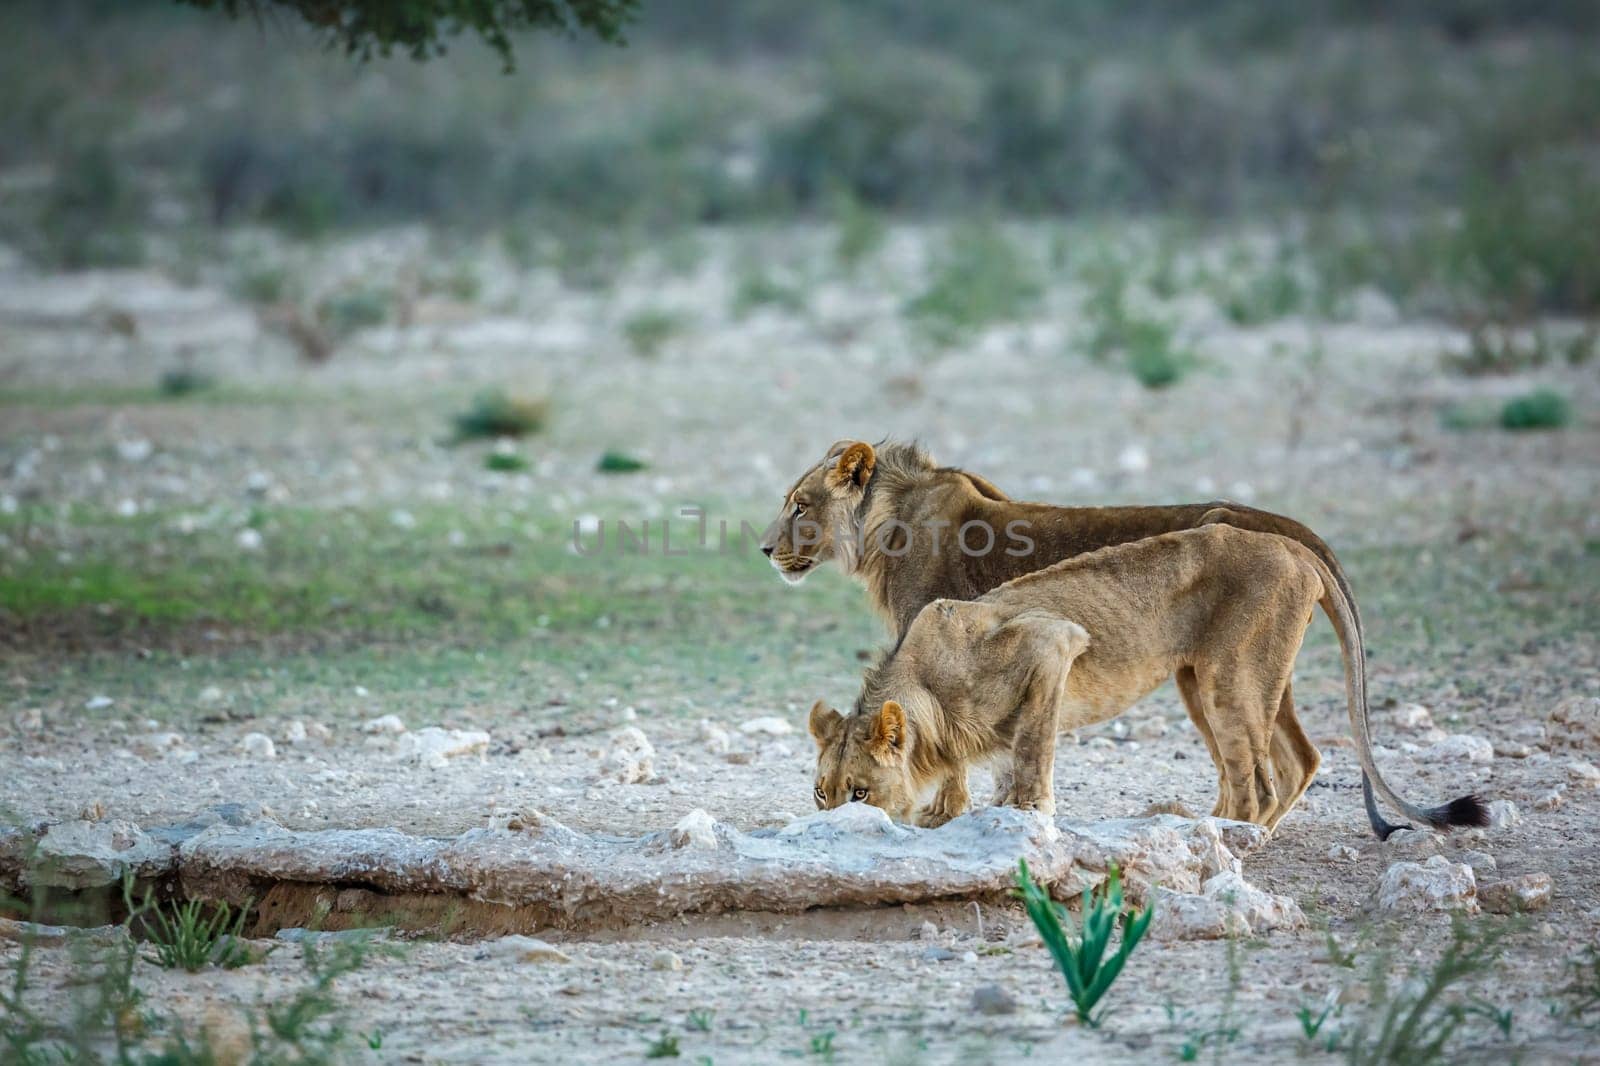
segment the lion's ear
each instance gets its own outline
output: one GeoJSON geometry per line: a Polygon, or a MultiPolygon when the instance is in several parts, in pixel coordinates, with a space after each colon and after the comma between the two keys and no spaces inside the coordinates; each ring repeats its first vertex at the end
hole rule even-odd
{"type": "Polygon", "coordinates": [[[886,760],[899,753],[904,744],[906,733],[906,721],[903,709],[897,702],[891,700],[885,702],[875,718],[868,746],[869,752],[877,759],[886,760]]]}
{"type": "Polygon", "coordinates": [[[868,443],[857,441],[848,445],[840,455],[836,464],[826,477],[826,483],[834,489],[849,484],[859,488],[864,487],[871,476],[876,463],[876,456],[873,447],[868,443]]]}
{"type": "Polygon", "coordinates": [[[837,736],[844,723],[844,717],[824,701],[819,699],[814,704],[809,715],[809,729],[819,748],[824,748],[837,736]]]}

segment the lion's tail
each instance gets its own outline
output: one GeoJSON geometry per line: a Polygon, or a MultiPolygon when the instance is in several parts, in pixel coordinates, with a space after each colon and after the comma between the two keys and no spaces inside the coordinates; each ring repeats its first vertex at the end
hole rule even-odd
{"type": "Polygon", "coordinates": [[[1403,799],[1389,787],[1375,765],[1371,748],[1364,658],[1359,645],[1360,627],[1342,583],[1336,580],[1327,565],[1313,553],[1309,553],[1318,569],[1324,589],[1320,604],[1328,616],[1339,639],[1345,671],[1348,709],[1354,741],[1363,773],[1363,797],[1370,823],[1379,839],[1385,839],[1397,829],[1410,827],[1391,824],[1384,819],[1377,806],[1373,790],[1409,818],[1441,830],[1462,826],[1482,826],[1488,823],[1487,811],[1477,797],[1469,794],[1432,808],[1422,808],[1403,799]]]}

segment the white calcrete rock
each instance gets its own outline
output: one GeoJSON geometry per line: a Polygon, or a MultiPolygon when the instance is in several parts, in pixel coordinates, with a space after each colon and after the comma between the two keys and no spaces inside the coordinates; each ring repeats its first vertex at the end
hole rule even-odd
{"type": "Polygon", "coordinates": [[[1397,708],[1392,717],[1396,728],[1410,732],[1423,732],[1436,728],[1430,711],[1426,706],[1416,703],[1408,703],[1397,708]]]}
{"type": "Polygon", "coordinates": [[[1565,803],[1564,786],[1558,786],[1541,794],[1534,799],[1533,805],[1536,810],[1544,812],[1556,810],[1565,803]]]}
{"type": "Polygon", "coordinates": [[[794,733],[794,727],[788,720],[775,716],[766,716],[750,719],[740,725],[740,730],[747,734],[763,734],[775,736],[788,735],[794,733]]]}
{"type": "Polygon", "coordinates": [[[1330,847],[1327,856],[1328,861],[1345,862],[1352,862],[1358,860],[1360,854],[1358,849],[1350,845],[1336,843],[1330,847]]]}
{"type": "Polygon", "coordinates": [[[1380,910],[1418,912],[1460,910],[1477,913],[1476,882],[1472,867],[1461,863],[1453,863],[1441,855],[1434,855],[1424,863],[1398,862],[1390,866],[1381,879],[1374,901],[1380,910]]]}
{"type": "Polygon", "coordinates": [[[153,838],[134,824],[122,820],[96,821],[75,820],[51,825],[38,841],[33,860],[23,877],[30,885],[57,887],[76,890],[115,885],[130,869],[137,877],[164,872],[171,861],[172,847],[153,838]]]}
{"type": "Polygon", "coordinates": [[[705,810],[696,808],[683,817],[669,832],[669,839],[672,847],[678,849],[688,848],[715,849],[718,845],[714,820],[705,810]]]}
{"type": "Polygon", "coordinates": [[[154,732],[137,737],[129,742],[129,748],[137,754],[146,758],[165,757],[184,750],[186,745],[183,736],[174,732],[154,732]]]}
{"type": "Polygon", "coordinates": [[[1567,772],[1569,780],[1575,788],[1586,790],[1600,789],[1600,769],[1590,762],[1581,760],[1575,760],[1567,764],[1567,772]]]}
{"type": "Polygon", "coordinates": [[[571,962],[571,958],[558,948],[541,939],[522,935],[508,935],[488,942],[484,949],[490,957],[507,959],[523,963],[552,963],[563,964],[571,962]]]}
{"type": "Polygon", "coordinates": [[[1250,885],[1238,872],[1226,872],[1207,879],[1199,893],[1181,893],[1158,888],[1154,897],[1155,912],[1151,924],[1151,936],[1159,940],[1204,939],[1257,935],[1271,930],[1304,928],[1307,919],[1297,903],[1289,897],[1268,893],[1250,885]]]}
{"type": "Polygon", "coordinates": [[[1486,763],[1492,761],[1494,754],[1493,744],[1484,737],[1467,734],[1455,734],[1447,737],[1422,750],[1417,757],[1423,761],[1438,762],[1460,762],[1486,763]]]}
{"type": "Polygon", "coordinates": [[[283,739],[288,744],[301,744],[307,740],[307,734],[305,723],[300,720],[292,720],[284,726],[283,739]]]}
{"type": "Polygon", "coordinates": [[[438,727],[426,727],[419,730],[402,734],[395,743],[395,756],[402,761],[430,768],[443,768],[449,759],[475,755],[482,759],[486,754],[491,739],[487,732],[476,730],[445,729],[438,727]]]}
{"type": "Polygon", "coordinates": [[[1401,828],[1394,831],[1383,843],[1385,853],[1393,859],[1424,860],[1442,852],[1440,835],[1430,830],[1401,828]]]}
{"type": "Polygon", "coordinates": [[[1508,829],[1519,825],[1522,819],[1520,812],[1515,803],[1509,800],[1495,800],[1488,804],[1489,828],[1494,829],[1508,829]]]}
{"type": "Polygon", "coordinates": [[[1479,890],[1478,897],[1482,907],[1492,913],[1505,914],[1522,913],[1543,910],[1548,906],[1553,894],[1553,881],[1549,874],[1540,872],[1486,884],[1479,890]]]}
{"type": "Polygon", "coordinates": [[[386,714],[368,720],[362,724],[361,730],[364,734],[380,736],[394,736],[407,732],[406,724],[395,714],[386,714]]]}
{"type": "Polygon", "coordinates": [[[610,742],[602,757],[602,774],[624,784],[640,783],[651,778],[654,767],[655,749],[641,729],[633,726],[627,726],[614,730],[610,735],[610,742]]]}
{"type": "Polygon", "coordinates": [[[707,751],[714,755],[725,755],[731,748],[731,737],[727,730],[708,719],[701,719],[698,731],[698,738],[705,747],[707,751]]]}
{"type": "MultiPolygon", "coordinates": [[[[1121,869],[1133,902],[1148,900],[1153,883],[1196,897],[1214,918],[1206,928],[1250,927],[1256,932],[1296,921],[1289,902],[1255,891],[1237,875],[1237,857],[1267,839],[1261,828],[1212,819],[1190,820],[1168,815],[1103,822],[1055,819],[1007,808],[981,808],[933,830],[896,825],[877,807],[849,804],[748,833],[698,814],[662,831],[635,838],[580,832],[531,811],[449,839],[415,836],[392,829],[296,831],[265,819],[264,812],[222,807],[187,822],[142,832],[122,822],[69,822],[48,828],[0,831],[0,879],[19,880],[28,850],[42,837],[54,870],[76,884],[111,884],[131,865],[147,876],[175,877],[188,897],[240,903],[277,880],[334,887],[360,884],[380,893],[442,895],[519,908],[519,917],[541,928],[581,930],[671,919],[685,914],[734,912],[795,913],[819,907],[865,907],[959,899],[1007,899],[1021,859],[1057,899],[1067,900],[1104,881],[1112,864],[1121,869]]],[[[303,919],[285,913],[286,923],[310,922],[309,909],[303,919]]]]}
{"type": "Polygon", "coordinates": [[[240,741],[239,748],[247,756],[256,760],[264,761],[276,758],[276,750],[273,741],[263,733],[257,732],[252,732],[245,735],[240,741]]]}
{"type": "Polygon", "coordinates": [[[1571,696],[1561,701],[1551,712],[1548,722],[1548,739],[1551,746],[1582,750],[1600,750],[1600,696],[1571,696]]]}

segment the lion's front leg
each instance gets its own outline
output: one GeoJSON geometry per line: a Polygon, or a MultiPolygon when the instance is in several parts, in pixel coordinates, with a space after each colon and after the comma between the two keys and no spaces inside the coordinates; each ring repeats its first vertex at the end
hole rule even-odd
{"type": "Polygon", "coordinates": [[[964,766],[951,769],[942,780],[938,791],[928,805],[919,814],[916,824],[928,828],[938,827],[959,816],[967,810],[970,800],[967,783],[967,773],[964,766]]]}
{"type": "Polygon", "coordinates": [[[992,770],[994,779],[994,789],[990,802],[990,806],[1005,806],[1015,804],[1014,791],[1013,761],[1008,757],[994,765],[992,770]]]}

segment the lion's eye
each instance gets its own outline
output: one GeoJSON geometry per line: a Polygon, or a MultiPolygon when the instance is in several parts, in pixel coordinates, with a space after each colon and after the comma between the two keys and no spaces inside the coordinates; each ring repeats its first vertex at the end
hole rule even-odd
{"type": "Polygon", "coordinates": [[[853,801],[861,802],[866,800],[868,793],[868,789],[864,788],[855,788],[851,793],[853,801]]]}
{"type": "Polygon", "coordinates": [[[804,503],[795,503],[794,512],[795,517],[799,517],[805,514],[807,507],[804,503]]]}
{"type": "Polygon", "coordinates": [[[814,796],[820,801],[825,799],[825,792],[823,788],[819,786],[814,789],[814,796]]]}

